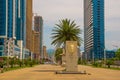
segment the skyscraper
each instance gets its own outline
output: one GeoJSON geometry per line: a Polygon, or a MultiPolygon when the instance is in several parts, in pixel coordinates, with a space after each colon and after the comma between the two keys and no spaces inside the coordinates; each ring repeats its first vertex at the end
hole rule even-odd
{"type": "Polygon", "coordinates": [[[34,16],[34,31],[39,33],[39,48],[40,52],[39,50],[41,58],[43,58],[43,54],[42,49],[43,43],[42,45],[43,41],[42,43],[43,37],[42,39],[43,35],[43,20],[41,16],[34,16]]]}
{"type": "Polygon", "coordinates": [[[32,50],[32,35],[31,37],[32,33],[32,14],[33,16],[32,9],[32,0],[26,0],[26,48],[30,50],[31,52],[32,50]]]}
{"type": "Polygon", "coordinates": [[[17,25],[16,30],[16,40],[22,40],[23,42],[23,46],[27,45],[26,44],[26,0],[19,0],[15,1],[17,2],[16,6],[17,5],[16,11],[17,9],[16,22],[16,27],[17,25]]]}
{"type": "MultiPolygon", "coordinates": [[[[22,45],[25,46],[26,38],[26,0],[0,0],[0,25],[1,23],[0,28],[0,56],[14,56],[14,48],[16,44],[15,45],[15,40],[17,43],[17,40],[21,40],[22,45]]],[[[22,53],[22,48],[21,51],[22,53]]]]}
{"type": "Polygon", "coordinates": [[[8,51],[3,51],[6,50],[10,49],[9,51],[9,55],[14,55],[10,53],[12,53],[10,50],[15,50],[13,49],[14,45],[14,41],[16,38],[16,32],[15,34],[16,26],[16,20],[15,22],[16,18],[16,0],[0,0],[0,50],[1,48],[0,52],[0,56],[5,55],[7,55],[5,53],[7,52],[8,54],[8,51]]]}
{"type": "Polygon", "coordinates": [[[11,0],[13,1],[9,0],[0,0],[0,25],[1,23],[0,28],[0,38],[15,38],[15,31],[16,21],[15,23],[16,17],[16,0],[11,0]]]}
{"type": "Polygon", "coordinates": [[[48,59],[48,55],[46,46],[43,46],[43,57],[44,59],[48,59]]]}
{"type": "Polygon", "coordinates": [[[36,59],[40,60],[40,33],[33,30],[32,33],[32,51],[34,55],[34,59],[36,59]]]}
{"type": "Polygon", "coordinates": [[[84,44],[85,54],[88,56],[86,56],[88,60],[95,59],[102,59],[104,56],[104,47],[105,49],[104,42],[104,0],[84,0],[84,44]]]}

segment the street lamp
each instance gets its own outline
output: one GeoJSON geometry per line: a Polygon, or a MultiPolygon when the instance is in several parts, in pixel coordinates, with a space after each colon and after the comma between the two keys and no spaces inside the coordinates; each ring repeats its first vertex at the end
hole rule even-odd
{"type": "Polygon", "coordinates": [[[92,51],[92,56],[93,62],[94,64],[94,51],[92,51]]]}
{"type": "Polygon", "coordinates": [[[106,64],[106,49],[104,47],[104,64],[106,64]]]}

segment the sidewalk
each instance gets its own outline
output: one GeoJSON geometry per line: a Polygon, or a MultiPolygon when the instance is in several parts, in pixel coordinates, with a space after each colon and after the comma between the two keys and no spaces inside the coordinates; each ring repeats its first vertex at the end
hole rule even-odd
{"type": "Polygon", "coordinates": [[[81,66],[80,64],[79,68],[79,71],[83,71],[86,70],[86,72],[91,74],[92,75],[85,74],[87,75],[81,74],[55,74],[55,71],[60,70],[64,69],[63,68],[63,67],[52,65],[38,65],[40,66],[36,66],[31,68],[26,68],[18,70],[11,71],[0,74],[0,80],[120,80],[120,71],[116,70],[103,69],[99,68],[95,68],[88,66],[81,66]]]}

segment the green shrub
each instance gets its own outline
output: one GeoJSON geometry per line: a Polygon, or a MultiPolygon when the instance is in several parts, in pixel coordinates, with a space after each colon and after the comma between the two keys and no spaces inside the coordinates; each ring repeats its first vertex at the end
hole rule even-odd
{"type": "Polygon", "coordinates": [[[113,61],[111,60],[107,60],[106,62],[106,66],[107,64],[109,69],[113,63],[113,61]]]}
{"type": "Polygon", "coordinates": [[[0,61],[0,67],[1,69],[4,65],[3,61],[0,61]]]}
{"type": "Polygon", "coordinates": [[[13,68],[15,63],[14,58],[10,58],[9,61],[9,65],[10,63],[11,68],[13,68]]]}
{"type": "Polygon", "coordinates": [[[34,66],[33,65],[33,61],[32,60],[30,61],[29,62],[30,67],[34,66]]]}
{"type": "Polygon", "coordinates": [[[25,66],[28,66],[29,65],[29,61],[30,60],[26,59],[24,61],[25,66]]]}
{"type": "Polygon", "coordinates": [[[81,58],[78,59],[78,64],[79,64],[83,63],[81,62],[81,58]]]}
{"type": "Polygon", "coordinates": [[[91,64],[95,67],[102,67],[102,62],[96,61],[95,62],[91,64]]]}
{"type": "Polygon", "coordinates": [[[18,64],[21,68],[23,64],[23,61],[22,60],[18,60],[18,64]]]}

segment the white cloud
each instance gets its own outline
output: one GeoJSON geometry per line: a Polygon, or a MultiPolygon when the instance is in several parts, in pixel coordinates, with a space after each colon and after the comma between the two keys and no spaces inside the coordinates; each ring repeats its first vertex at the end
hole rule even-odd
{"type": "Polygon", "coordinates": [[[35,3],[34,8],[34,13],[38,13],[43,16],[44,20],[47,21],[51,22],[55,24],[55,21],[56,23],[59,19],[64,18],[69,18],[74,20],[78,20],[77,21],[79,24],[82,23],[81,21],[83,17],[83,6],[82,2],[83,4],[82,0],[34,0],[34,5],[35,3]]]}
{"type": "Polygon", "coordinates": [[[107,40],[105,44],[108,46],[105,48],[110,50],[111,48],[111,50],[116,49],[118,49],[120,46],[120,41],[116,40],[107,40]]]}
{"type": "Polygon", "coordinates": [[[115,46],[112,45],[115,45],[119,47],[120,47],[120,37],[117,36],[120,34],[120,28],[119,30],[120,26],[120,10],[119,12],[120,4],[120,0],[105,0],[105,22],[106,36],[105,35],[106,41],[105,40],[106,46],[106,48],[111,49],[115,49],[115,46]]]}
{"type": "Polygon", "coordinates": [[[105,24],[107,31],[118,31],[120,26],[120,10],[119,12],[120,4],[120,0],[105,0],[105,24]]]}
{"type": "Polygon", "coordinates": [[[53,47],[50,43],[51,43],[51,37],[50,39],[51,33],[51,28],[53,28],[53,27],[57,22],[58,24],[58,21],[59,19],[68,18],[76,21],[77,24],[80,25],[80,26],[83,30],[83,20],[82,22],[83,18],[83,0],[33,0],[34,2],[33,8],[34,8],[33,12],[36,13],[37,13],[43,17],[44,21],[44,26],[45,24],[44,29],[45,29],[44,32],[44,44],[46,44],[48,48],[52,48],[50,47],[54,48],[53,47]]]}
{"type": "Polygon", "coordinates": [[[105,11],[107,15],[105,16],[108,17],[116,17],[120,16],[120,10],[119,12],[120,4],[120,0],[105,0],[105,11]]]}
{"type": "MultiPolygon", "coordinates": [[[[48,37],[46,38],[46,36],[49,36],[51,36],[46,34],[51,34],[51,30],[52,29],[48,30],[47,27],[51,27],[52,28],[54,25],[54,24],[58,23],[58,20],[62,18],[69,18],[75,20],[76,20],[77,24],[81,26],[83,30],[83,1],[85,0],[33,0],[34,4],[33,8],[34,8],[33,12],[36,13],[40,14],[43,17],[45,26],[47,25],[48,26],[44,28],[47,29],[47,30],[44,30],[44,34],[45,34],[44,40],[49,39],[48,37]]],[[[120,0],[104,0],[105,2],[105,21],[106,37],[106,47],[110,48],[114,48],[113,47],[111,43],[117,42],[114,44],[119,44],[120,40],[120,37],[119,39],[118,34],[120,34],[120,10],[119,12],[120,4],[120,0]],[[118,33],[115,33],[116,32],[118,33]]],[[[48,44],[48,41],[45,41],[46,44],[48,44]]],[[[50,46],[49,44],[48,46],[50,46]]],[[[49,41],[50,43],[50,40],[49,41]]]]}

